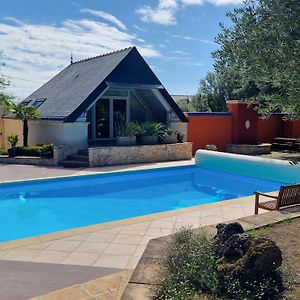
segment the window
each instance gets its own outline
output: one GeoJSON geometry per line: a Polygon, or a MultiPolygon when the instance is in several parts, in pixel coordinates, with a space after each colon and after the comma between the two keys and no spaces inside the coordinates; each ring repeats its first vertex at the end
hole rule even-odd
{"type": "Polygon", "coordinates": [[[25,100],[27,101],[23,101],[19,104],[23,107],[26,106],[32,101],[30,100],[25,100]]]}
{"type": "Polygon", "coordinates": [[[41,106],[41,104],[47,99],[45,98],[38,98],[40,99],[36,99],[32,106],[37,109],[37,108],[41,106]]]}
{"type": "Polygon", "coordinates": [[[126,89],[109,89],[102,95],[105,96],[112,96],[123,97],[127,97],[128,95],[128,90],[126,89]]]}

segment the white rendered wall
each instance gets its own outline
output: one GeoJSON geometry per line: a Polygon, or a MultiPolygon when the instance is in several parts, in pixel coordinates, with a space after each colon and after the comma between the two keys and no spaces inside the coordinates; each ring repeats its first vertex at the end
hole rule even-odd
{"type": "Polygon", "coordinates": [[[187,140],[188,128],[188,124],[187,122],[175,121],[171,121],[170,124],[170,128],[171,128],[178,131],[179,132],[183,134],[184,134],[184,139],[185,143],[187,140]]]}
{"type": "Polygon", "coordinates": [[[82,146],[86,146],[88,139],[88,131],[87,129],[88,123],[84,122],[65,123],[61,122],[51,121],[29,121],[29,145],[33,145],[45,143],[50,142],[56,145],[82,146]]]}
{"type": "Polygon", "coordinates": [[[290,184],[300,183],[300,165],[292,165],[287,161],[242,155],[220,152],[204,150],[197,150],[195,157],[195,162],[197,166],[214,170],[236,174],[261,178],[285,183],[290,184]]]}

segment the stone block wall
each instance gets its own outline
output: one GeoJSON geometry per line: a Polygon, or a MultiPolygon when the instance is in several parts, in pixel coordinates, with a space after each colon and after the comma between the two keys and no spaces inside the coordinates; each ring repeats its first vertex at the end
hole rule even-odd
{"type": "Polygon", "coordinates": [[[54,166],[56,165],[54,159],[52,158],[31,157],[20,157],[22,156],[12,158],[7,156],[0,156],[0,164],[12,164],[31,165],[50,166],[54,166]]]}
{"type": "Polygon", "coordinates": [[[118,146],[113,146],[101,147],[89,148],[89,167],[96,167],[116,165],[129,164],[143,163],[156,162],[173,161],[180,160],[188,160],[192,158],[192,143],[185,143],[170,144],[154,145],[146,145],[126,146],[122,147],[118,146]]]}

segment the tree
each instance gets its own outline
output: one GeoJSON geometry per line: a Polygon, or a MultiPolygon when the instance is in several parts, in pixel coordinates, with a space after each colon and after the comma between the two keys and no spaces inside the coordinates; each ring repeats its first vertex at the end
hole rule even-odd
{"type": "Polygon", "coordinates": [[[198,91],[194,97],[193,96],[192,103],[194,107],[195,107],[197,111],[218,112],[222,112],[227,110],[226,101],[231,96],[229,90],[225,85],[225,81],[221,80],[217,73],[208,72],[204,79],[201,79],[198,91]]]}
{"type": "Polygon", "coordinates": [[[300,6],[299,0],[248,0],[243,7],[236,9],[228,14],[234,26],[229,29],[222,25],[222,33],[217,36],[216,41],[221,48],[212,54],[216,61],[214,66],[217,73],[224,82],[228,82],[229,77],[233,78],[234,85],[233,94],[237,99],[251,99],[258,104],[259,111],[269,116],[272,112],[280,112],[287,113],[291,118],[300,116],[300,6]]]}
{"type": "Polygon", "coordinates": [[[18,104],[13,101],[11,97],[7,97],[4,95],[5,96],[0,98],[0,104],[2,104],[6,112],[12,112],[15,116],[16,119],[24,121],[23,122],[23,146],[26,147],[28,146],[28,120],[33,120],[37,119],[41,117],[41,115],[34,107],[30,106],[26,106],[21,103],[18,103],[18,104]]]}
{"type": "MultiPolygon", "coordinates": [[[[0,105],[2,105],[3,106],[5,111],[14,113],[16,119],[22,120],[23,122],[23,146],[28,146],[28,120],[34,120],[40,118],[41,116],[34,107],[30,106],[25,106],[21,103],[18,104],[13,101],[14,97],[13,96],[6,93],[5,93],[4,89],[9,85],[9,82],[2,76],[0,76],[0,105]]],[[[0,57],[2,52],[0,50],[0,57]]]]}
{"type": "Polygon", "coordinates": [[[177,103],[180,108],[183,112],[191,112],[196,111],[196,109],[192,103],[193,102],[186,100],[182,99],[177,102],[177,103]]]}

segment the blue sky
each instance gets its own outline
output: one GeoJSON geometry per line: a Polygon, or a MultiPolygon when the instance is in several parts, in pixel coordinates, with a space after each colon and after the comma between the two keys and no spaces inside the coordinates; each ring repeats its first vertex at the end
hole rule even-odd
{"type": "Polygon", "coordinates": [[[199,81],[208,71],[212,70],[213,61],[211,57],[211,52],[217,49],[218,45],[214,43],[214,39],[220,31],[219,25],[220,21],[229,25],[226,12],[243,4],[241,0],[102,0],[0,0],[0,48],[3,52],[0,73],[10,79],[11,85],[7,90],[21,100],[69,64],[71,51],[75,60],[98,55],[130,46],[135,45],[171,94],[194,94],[197,90],[199,81]]]}

